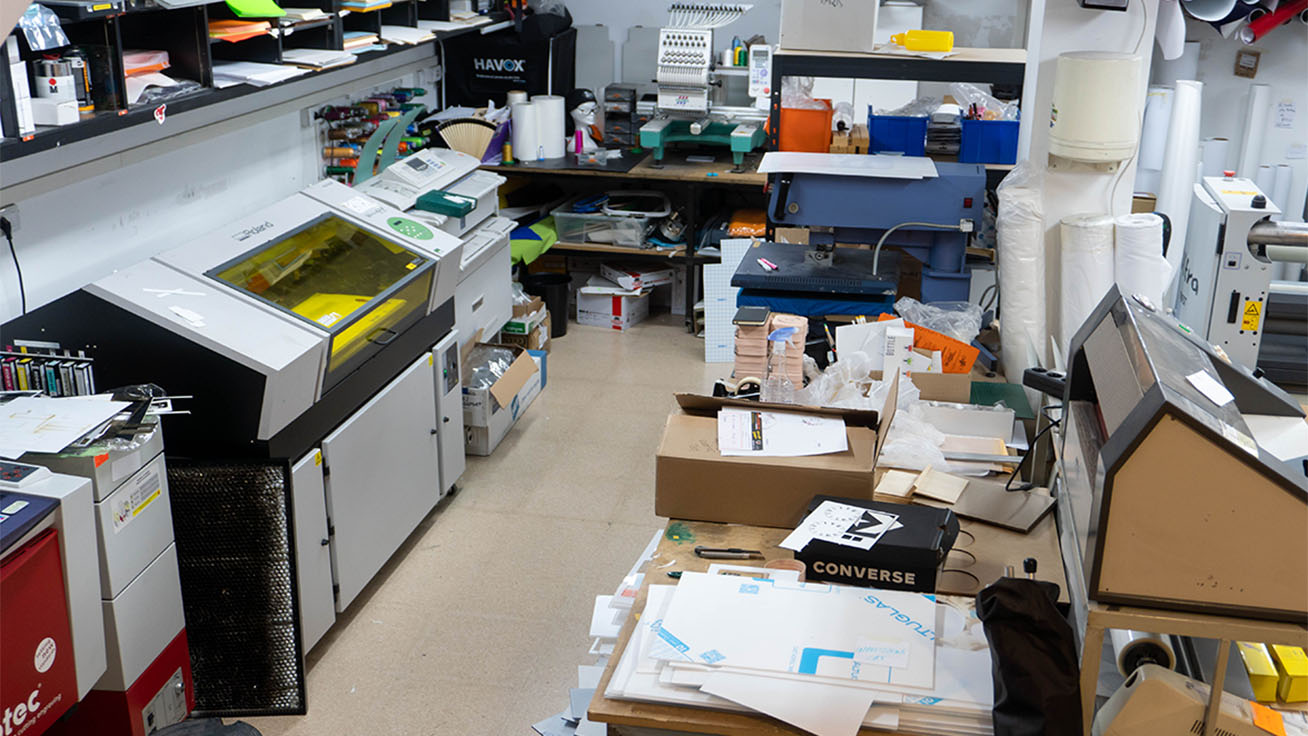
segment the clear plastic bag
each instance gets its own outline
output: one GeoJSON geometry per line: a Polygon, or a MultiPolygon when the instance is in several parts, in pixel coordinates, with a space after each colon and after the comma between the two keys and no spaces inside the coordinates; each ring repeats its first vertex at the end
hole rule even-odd
{"type": "Polygon", "coordinates": [[[877,462],[882,466],[913,470],[925,470],[928,466],[943,469],[950,467],[941,449],[946,436],[924,418],[920,405],[915,404],[901,408],[896,413],[877,462]]]}
{"type": "Polygon", "coordinates": [[[977,85],[966,83],[953,83],[951,87],[952,94],[965,113],[975,104],[981,120],[1019,120],[1019,107],[1016,102],[1008,103],[1003,102],[994,97],[977,85]]]}
{"type": "Polygon", "coordinates": [[[936,97],[927,97],[920,97],[898,108],[892,109],[877,109],[874,114],[884,116],[915,117],[928,117],[941,106],[941,100],[936,97]]]}
{"type": "Polygon", "coordinates": [[[472,389],[486,389],[494,385],[510,368],[516,357],[514,352],[507,348],[479,344],[473,347],[468,359],[469,373],[466,379],[466,387],[472,389]]]}
{"type": "Polygon", "coordinates": [[[836,130],[851,130],[854,124],[854,109],[852,104],[846,101],[841,101],[834,104],[833,121],[836,130]]]}
{"type": "Polygon", "coordinates": [[[785,76],[782,82],[782,107],[794,109],[826,109],[826,104],[814,98],[812,92],[814,81],[814,77],[801,77],[785,76]]]}
{"type": "Polygon", "coordinates": [[[983,313],[979,306],[966,302],[937,302],[930,304],[924,304],[910,297],[902,297],[894,303],[896,312],[909,322],[935,331],[965,343],[970,343],[980,332],[983,313]]]}
{"type": "MultiPolygon", "coordinates": [[[[829,365],[826,370],[811,378],[808,386],[795,392],[795,403],[806,405],[881,411],[889,390],[889,381],[872,379],[873,362],[867,354],[857,351],[841,354],[838,361],[829,365]]],[[[901,408],[910,406],[920,401],[920,392],[907,376],[900,376],[897,406],[901,408]]]]}
{"type": "MultiPolygon", "coordinates": [[[[1006,378],[1019,383],[1026,368],[1043,366],[1047,336],[1045,288],[1045,232],[1043,202],[1043,167],[1022,161],[1002,181],[997,188],[998,202],[996,225],[1001,357],[1006,378]]],[[[1032,389],[1027,389],[1028,397],[1036,405],[1037,393],[1032,389]]]]}

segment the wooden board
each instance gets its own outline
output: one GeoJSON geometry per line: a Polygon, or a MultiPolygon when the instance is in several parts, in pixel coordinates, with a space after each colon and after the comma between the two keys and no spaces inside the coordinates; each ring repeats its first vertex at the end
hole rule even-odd
{"type": "Polygon", "coordinates": [[[480,168],[503,174],[534,176],[551,175],[650,181],[672,181],[714,184],[764,186],[767,181],[767,175],[758,173],[757,168],[762,156],[762,152],[754,152],[745,157],[745,173],[732,173],[733,164],[730,152],[725,149],[713,149],[709,148],[697,153],[716,157],[713,163],[692,163],[686,161],[687,152],[675,150],[668,151],[662,168],[653,168],[652,152],[627,173],[596,169],[546,169],[496,165],[485,165],[480,168]]]}
{"type": "Polygon", "coordinates": [[[674,249],[654,249],[634,248],[595,243],[581,243],[560,241],[554,244],[547,252],[552,252],[556,250],[593,253],[615,254],[640,257],[660,257],[671,258],[683,256],[685,252],[685,246],[680,246],[674,249]]]}
{"type": "MultiPolygon", "coordinates": [[[[643,584],[587,711],[589,719],[610,724],[611,732],[625,733],[622,726],[730,736],[800,736],[806,732],[762,715],[734,713],[681,706],[608,699],[603,695],[645,607],[649,584],[676,584],[667,572],[705,571],[715,562],[761,566],[773,559],[794,559],[791,551],[777,546],[791,530],[716,523],[670,520],[647,569],[643,584]],[[736,561],[700,559],[693,554],[696,545],[760,550],[765,560],[736,561]]],[[[1047,515],[1026,535],[968,520],[962,520],[958,549],[967,549],[977,558],[974,564],[957,552],[949,555],[947,568],[965,568],[987,585],[1002,575],[1007,564],[1020,571],[1023,558],[1034,557],[1039,561],[1039,578],[1060,584],[1061,600],[1066,601],[1066,585],[1053,515],[1047,515]]],[[[940,593],[972,596],[982,588],[967,575],[947,573],[941,578],[940,593]]],[[[863,728],[859,733],[886,735],[886,731],[863,728]]]]}

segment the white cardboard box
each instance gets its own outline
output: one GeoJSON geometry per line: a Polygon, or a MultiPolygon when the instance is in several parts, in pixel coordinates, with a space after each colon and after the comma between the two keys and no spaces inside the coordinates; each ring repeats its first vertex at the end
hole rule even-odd
{"type": "Polygon", "coordinates": [[[601,275],[605,278],[626,289],[638,291],[673,283],[677,272],[675,268],[654,269],[637,266],[614,266],[607,264],[601,264],[601,275]]]}
{"type": "Polygon", "coordinates": [[[515,350],[517,356],[507,372],[492,387],[481,389],[463,388],[463,398],[466,453],[479,456],[490,455],[541,391],[541,375],[538,361],[521,348],[512,346],[501,346],[515,350]]]}
{"type": "Polygon", "coordinates": [[[577,291],[577,323],[584,325],[607,327],[615,330],[624,331],[648,318],[650,303],[650,291],[630,292],[616,291],[603,287],[593,287],[589,284],[577,291]]]}
{"type": "Polygon", "coordinates": [[[879,0],[846,0],[836,3],[826,0],[782,0],[780,32],[780,44],[781,48],[827,51],[869,52],[874,51],[879,0]]]}

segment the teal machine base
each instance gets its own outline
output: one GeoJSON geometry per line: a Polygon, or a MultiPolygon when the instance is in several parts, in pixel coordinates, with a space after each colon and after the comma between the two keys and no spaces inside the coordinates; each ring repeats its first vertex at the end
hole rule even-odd
{"type": "Polygon", "coordinates": [[[691,132],[692,121],[664,118],[654,120],[640,128],[640,143],[642,147],[654,149],[654,167],[660,166],[668,144],[683,142],[730,147],[736,174],[743,171],[744,156],[763,144],[765,136],[761,125],[750,123],[712,122],[697,134],[691,132]]]}

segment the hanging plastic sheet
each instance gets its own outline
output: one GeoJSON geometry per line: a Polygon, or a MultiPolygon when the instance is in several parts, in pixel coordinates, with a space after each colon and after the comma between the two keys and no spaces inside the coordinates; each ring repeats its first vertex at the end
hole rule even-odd
{"type": "MultiPolygon", "coordinates": [[[[1000,340],[1004,372],[1010,381],[1019,383],[1026,368],[1045,366],[1046,319],[1045,298],[1045,234],[1042,190],[1043,182],[1039,170],[1027,162],[1022,162],[1003,179],[997,190],[999,200],[996,228],[998,244],[998,275],[1000,310],[1000,340]]],[[[1029,390],[1029,398],[1035,398],[1035,393],[1029,390]]]]}

